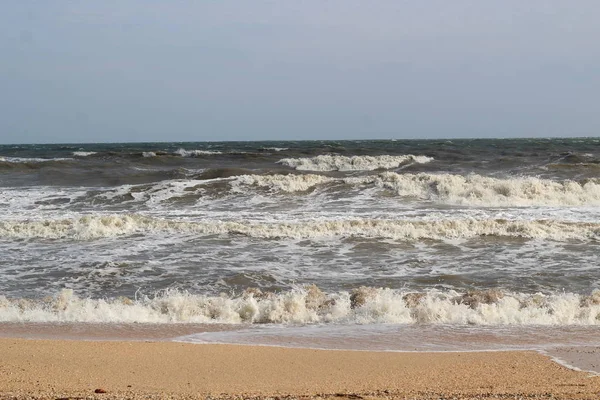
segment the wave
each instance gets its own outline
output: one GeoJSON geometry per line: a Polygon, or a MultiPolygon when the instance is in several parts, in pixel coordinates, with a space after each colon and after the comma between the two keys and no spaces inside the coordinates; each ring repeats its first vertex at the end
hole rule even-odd
{"type": "MultiPolygon", "coordinates": [[[[47,159],[35,158],[2,157],[1,157],[0,158],[0,170],[11,171],[23,171],[21,172],[39,170],[47,168],[63,168],[71,166],[76,162],[74,158],[51,158],[47,159]]],[[[48,175],[44,175],[45,178],[48,175]]]]}
{"type": "Polygon", "coordinates": [[[557,181],[532,177],[496,178],[473,174],[465,176],[450,174],[431,174],[427,173],[411,174],[402,174],[388,171],[379,174],[359,177],[334,178],[316,174],[296,175],[250,175],[237,177],[231,184],[237,188],[242,185],[266,187],[287,192],[306,191],[321,184],[338,183],[359,187],[364,186],[372,186],[391,191],[397,196],[417,200],[459,205],[492,207],[497,206],[567,206],[600,205],[600,179],[587,179],[580,182],[569,180],[557,181]]]}
{"type": "Polygon", "coordinates": [[[600,223],[567,222],[548,220],[534,220],[530,221],[495,219],[482,220],[468,219],[426,221],[422,220],[353,219],[349,220],[313,220],[302,222],[286,222],[258,223],[242,221],[204,221],[196,222],[161,219],[136,214],[125,215],[86,216],[74,219],[7,221],[0,222],[0,237],[16,239],[59,239],[88,240],[136,234],[169,233],[178,233],[200,235],[242,235],[253,238],[270,239],[308,239],[357,237],[402,240],[406,241],[462,239],[469,239],[483,236],[563,241],[595,241],[600,239],[600,223]]]}
{"type": "Polygon", "coordinates": [[[58,161],[63,161],[74,160],[71,158],[35,158],[13,157],[6,157],[0,156],[0,162],[7,163],[40,163],[58,161]]]}
{"type": "MultiPolygon", "coordinates": [[[[579,206],[600,206],[600,179],[594,178],[578,181],[565,180],[559,181],[530,177],[496,178],[477,175],[427,174],[400,174],[393,172],[385,172],[375,175],[342,178],[315,174],[301,174],[297,173],[279,174],[272,169],[268,175],[254,175],[252,170],[237,168],[218,168],[202,170],[179,169],[166,171],[137,169],[129,175],[141,179],[152,179],[160,182],[132,185],[125,185],[99,190],[90,190],[90,195],[72,199],[74,203],[89,201],[93,198],[103,205],[109,198],[111,204],[130,201],[168,204],[186,197],[192,203],[204,195],[203,199],[227,197],[233,199],[240,195],[253,195],[257,191],[265,191],[277,201],[286,201],[283,197],[291,194],[297,196],[309,195],[313,193],[322,194],[316,201],[323,202],[343,197],[347,202],[360,202],[368,198],[375,200],[384,195],[387,206],[393,207],[393,203],[422,202],[472,207],[579,206]]],[[[9,164],[8,169],[37,169],[40,164],[9,164]]]]}
{"type": "Polygon", "coordinates": [[[589,153],[568,153],[563,155],[558,161],[558,163],[574,164],[587,163],[598,164],[600,161],[593,154],[589,153]]]}
{"type": "Polygon", "coordinates": [[[359,184],[373,184],[377,186],[393,190],[399,196],[456,204],[487,206],[505,206],[550,205],[554,206],[569,205],[600,205],[600,181],[593,179],[589,179],[579,182],[569,180],[557,181],[532,177],[519,177],[503,179],[483,176],[474,174],[465,176],[449,174],[401,174],[390,172],[385,172],[376,176],[353,178],[346,178],[344,182],[359,184]]]}
{"type": "Polygon", "coordinates": [[[220,168],[210,168],[203,171],[195,175],[195,179],[202,180],[210,180],[220,178],[229,178],[238,176],[243,175],[252,175],[252,170],[236,167],[224,167],[220,168]]]}
{"type": "Polygon", "coordinates": [[[291,324],[338,323],[434,324],[505,325],[600,325],[600,291],[596,290],[588,296],[571,293],[551,294],[530,294],[506,292],[498,289],[464,292],[432,290],[421,292],[414,292],[384,288],[362,287],[349,291],[324,293],[316,285],[292,288],[281,293],[265,292],[252,288],[239,295],[212,296],[172,290],[162,291],[153,296],[137,296],[133,299],[123,297],[108,299],[79,298],[72,290],[66,289],[54,296],[40,300],[22,299],[9,299],[0,295],[0,322],[92,322],[115,323],[212,323],[229,324],[250,323],[255,324],[268,323],[291,324]]]}
{"type": "Polygon", "coordinates": [[[86,157],[97,154],[97,152],[91,151],[74,151],[72,154],[77,157],[86,157]]]}
{"type": "Polygon", "coordinates": [[[176,151],[172,154],[178,155],[182,157],[197,157],[207,155],[215,155],[222,154],[222,152],[221,151],[201,150],[186,150],[182,148],[181,148],[176,151]]]}
{"type": "Polygon", "coordinates": [[[231,183],[231,187],[238,189],[242,185],[265,187],[275,191],[292,192],[307,191],[318,185],[325,183],[334,181],[335,179],[320,175],[309,174],[303,175],[291,174],[287,175],[278,174],[274,175],[245,175],[237,176],[231,183]]]}
{"type": "Polygon", "coordinates": [[[577,163],[563,164],[559,163],[547,164],[545,167],[549,169],[557,169],[568,170],[583,169],[581,170],[590,169],[600,169],[600,162],[596,162],[592,163],[583,162],[581,163],[577,163]]]}
{"type": "Polygon", "coordinates": [[[390,169],[413,163],[427,163],[433,161],[433,158],[425,156],[405,155],[393,156],[389,155],[373,156],[352,156],[321,155],[311,158],[287,158],[279,160],[278,163],[291,167],[297,170],[310,171],[368,171],[380,169],[390,169]]]}

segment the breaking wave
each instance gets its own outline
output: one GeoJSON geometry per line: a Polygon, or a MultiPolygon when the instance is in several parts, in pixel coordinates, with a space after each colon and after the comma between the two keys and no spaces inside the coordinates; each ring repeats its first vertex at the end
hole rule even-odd
{"type": "Polygon", "coordinates": [[[38,163],[58,161],[62,161],[73,160],[70,158],[35,158],[13,157],[8,157],[0,156],[0,162],[9,163],[38,163]]]}
{"type": "Polygon", "coordinates": [[[558,206],[600,205],[600,181],[596,179],[589,179],[579,182],[570,180],[558,181],[533,177],[495,178],[473,174],[465,176],[452,174],[431,174],[427,173],[411,174],[402,174],[387,171],[380,174],[358,177],[334,178],[315,174],[297,175],[256,175],[238,176],[232,185],[253,185],[288,192],[305,191],[325,183],[339,183],[357,186],[372,186],[391,191],[398,196],[428,201],[460,205],[493,206],[528,206],[535,205],[558,206]]]}
{"type": "Polygon", "coordinates": [[[291,167],[297,170],[310,171],[368,171],[380,169],[390,169],[413,163],[426,163],[431,162],[433,158],[425,156],[405,155],[393,156],[389,155],[373,156],[352,156],[352,157],[332,155],[321,155],[311,158],[287,158],[279,160],[278,163],[291,167]]]}
{"type": "Polygon", "coordinates": [[[600,182],[594,178],[579,182],[569,180],[557,181],[532,177],[519,177],[503,179],[483,176],[474,174],[466,176],[447,174],[430,174],[426,173],[412,174],[400,174],[392,172],[385,172],[375,176],[352,178],[346,178],[344,182],[358,184],[373,184],[377,186],[392,190],[399,196],[412,197],[420,199],[457,204],[486,206],[565,205],[600,205],[600,182]]]}
{"type": "Polygon", "coordinates": [[[182,148],[181,148],[174,152],[175,155],[178,155],[182,157],[199,157],[205,155],[216,155],[221,154],[223,153],[219,151],[203,150],[186,150],[182,148]]]}
{"type": "Polygon", "coordinates": [[[73,219],[9,221],[0,222],[0,237],[6,238],[29,239],[35,238],[52,239],[88,240],[136,234],[163,233],[167,232],[200,235],[242,235],[253,238],[272,239],[308,239],[356,237],[389,239],[409,241],[425,240],[467,239],[485,236],[564,241],[572,240],[585,241],[600,239],[600,223],[567,222],[548,220],[515,220],[493,219],[485,220],[467,219],[426,221],[420,220],[355,219],[351,220],[311,220],[303,222],[284,222],[260,223],[241,221],[206,221],[192,222],[154,218],[137,214],[123,215],[89,216],[73,219]]]}
{"type": "Polygon", "coordinates": [[[75,158],[33,158],[11,157],[4,157],[0,156],[0,170],[15,171],[33,171],[48,168],[56,168],[67,167],[71,165],[75,162],[75,158]]]}
{"type": "Polygon", "coordinates": [[[77,157],[86,157],[97,154],[97,152],[91,151],[74,151],[72,154],[77,157]]]}
{"type": "MultiPolygon", "coordinates": [[[[535,206],[568,207],[600,205],[600,179],[595,178],[578,181],[567,180],[559,181],[530,177],[496,178],[477,175],[427,174],[400,174],[393,172],[385,172],[375,175],[352,177],[334,177],[311,173],[303,174],[298,173],[257,175],[252,170],[236,168],[217,168],[200,171],[181,169],[165,172],[158,170],[136,170],[137,177],[148,177],[160,181],[155,183],[134,185],[124,185],[98,190],[88,190],[89,195],[72,196],[69,204],[79,204],[92,198],[100,204],[134,202],[145,202],[152,205],[161,204],[167,205],[184,197],[192,204],[199,199],[218,198],[234,198],[240,195],[255,195],[257,190],[268,191],[268,195],[279,201],[286,199],[274,196],[302,196],[314,193],[321,195],[314,201],[325,202],[342,197],[349,203],[371,199],[376,201],[383,195],[388,205],[394,208],[394,200],[400,205],[407,202],[424,202],[472,207],[516,207],[535,206]]],[[[22,200],[29,204],[32,193],[10,189],[1,194],[9,201],[27,196],[22,200]]],[[[40,192],[40,201],[53,201],[57,195],[63,198],[65,194],[45,190],[40,192]]],[[[10,169],[20,168],[29,169],[42,164],[8,164],[10,169]]]]}
{"type": "Polygon", "coordinates": [[[334,179],[325,176],[312,174],[300,175],[293,174],[285,175],[275,174],[277,175],[245,175],[237,176],[235,180],[231,182],[232,187],[239,189],[240,185],[244,185],[264,187],[274,190],[288,192],[293,192],[306,191],[313,188],[318,185],[325,183],[334,181],[334,179]]]}
{"type": "Polygon", "coordinates": [[[287,147],[264,147],[260,149],[268,151],[273,151],[277,152],[289,150],[289,148],[287,147]]]}
{"type": "Polygon", "coordinates": [[[55,296],[37,300],[0,298],[0,322],[100,322],[123,323],[215,323],[233,324],[246,323],[254,324],[269,323],[292,324],[331,323],[441,324],[498,325],[600,325],[600,291],[596,290],[588,296],[571,293],[551,294],[531,294],[515,293],[493,290],[461,292],[432,290],[423,292],[412,292],[382,288],[362,287],[349,291],[324,293],[316,285],[295,288],[281,293],[265,292],[252,288],[239,295],[210,296],[173,290],[162,291],[153,296],[137,296],[133,299],[123,297],[108,299],[81,298],[68,289],[63,290],[55,296]]]}

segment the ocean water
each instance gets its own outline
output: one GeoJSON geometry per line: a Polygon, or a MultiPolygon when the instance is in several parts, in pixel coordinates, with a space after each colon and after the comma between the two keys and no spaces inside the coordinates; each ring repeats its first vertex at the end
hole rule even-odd
{"type": "Polygon", "coordinates": [[[600,336],[600,139],[318,141],[25,145],[0,145],[0,332],[31,332],[76,325],[75,332],[99,331],[144,336],[142,325],[163,332],[164,338],[201,343],[245,343],[311,347],[391,350],[474,350],[598,344],[600,336]]]}

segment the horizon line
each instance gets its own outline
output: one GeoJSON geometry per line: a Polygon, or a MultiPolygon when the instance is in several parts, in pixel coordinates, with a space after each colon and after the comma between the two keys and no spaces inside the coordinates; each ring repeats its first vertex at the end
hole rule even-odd
{"type": "Polygon", "coordinates": [[[175,143],[179,143],[183,144],[190,143],[234,143],[271,142],[355,142],[378,141],[442,141],[465,140],[526,140],[535,139],[542,140],[587,139],[600,138],[600,136],[547,136],[543,137],[531,136],[524,136],[522,137],[460,137],[438,138],[386,138],[364,139],[277,139],[255,140],[187,140],[181,141],[177,140],[167,141],[132,141],[114,142],[110,141],[104,142],[97,142],[93,141],[87,142],[41,142],[19,143],[0,143],[0,146],[37,145],[87,145],[110,144],[145,144],[154,143],[158,144],[175,143]]]}

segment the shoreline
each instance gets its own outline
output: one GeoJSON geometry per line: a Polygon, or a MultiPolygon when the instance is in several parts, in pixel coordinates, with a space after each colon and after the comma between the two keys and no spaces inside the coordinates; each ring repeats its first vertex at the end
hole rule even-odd
{"type": "Polygon", "coordinates": [[[468,330],[438,326],[419,326],[418,330],[406,326],[389,331],[371,330],[355,335],[357,327],[352,327],[352,331],[344,330],[331,337],[331,330],[311,336],[304,336],[290,327],[275,333],[271,329],[262,331],[253,326],[221,324],[122,324],[13,322],[2,322],[0,326],[0,339],[17,339],[63,341],[130,342],[166,342],[199,345],[231,345],[331,351],[349,351],[383,353],[473,353],[534,351],[549,357],[555,362],[567,368],[600,376],[600,343],[597,339],[600,329],[570,327],[548,334],[541,330],[507,330],[500,332],[496,329],[476,332],[468,330]],[[246,329],[254,331],[248,336],[246,329]]]}
{"type": "Polygon", "coordinates": [[[599,398],[600,394],[600,377],[569,369],[534,351],[409,353],[303,349],[258,346],[170,342],[46,340],[2,338],[0,342],[0,398],[71,398],[76,397],[112,399],[150,396],[179,398],[210,397],[224,398],[277,396],[312,397],[438,398],[442,397],[477,398],[543,397],[549,394],[567,399],[599,398]],[[95,389],[104,389],[106,393],[94,394],[95,389]]]}

